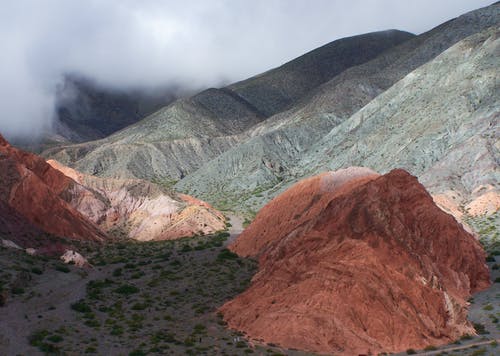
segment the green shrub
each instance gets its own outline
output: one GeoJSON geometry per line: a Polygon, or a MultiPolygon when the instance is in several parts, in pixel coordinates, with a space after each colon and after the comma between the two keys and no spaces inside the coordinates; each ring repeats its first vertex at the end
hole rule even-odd
{"type": "Polygon", "coordinates": [[[407,351],[406,349],[406,354],[410,355],[415,354],[416,354],[416,351],[413,349],[408,349],[407,351]]]}
{"type": "Polygon", "coordinates": [[[85,351],[86,354],[97,353],[97,349],[93,346],[90,346],[86,348],[85,351]]]}
{"type": "Polygon", "coordinates": [[[87,304],[86,304],[84,300],[79,300],[78,302],[71,304],[71,309],[80,313],[88,313],[92,311],[90,306],[87,304]]]}
{"type": "Polygon", "coordinates": [[[118,336],[123,334],[123,327],[119,325],[114,325],[111,330],[110,333],[112,335],[118,336]]]}
{"type": "Polygon", "coordinates": [[[148,303],[136,303],[130,308],[133,310],[142,310],[146,309],[149,305],[148,303]]]}
{"type": "Polygon", "coordinates": [[[147,355],[147,353],[139,349],[136,349],[129,353],[129,356],[143,356],[147,355]]]}
{"type": "Polygon", "coordinates": [[[47,338],[47,340],[48,340],[55,343],[61,342],[63,339],[63,337],[59,335],[52,335],[47,338]]]}
{"type": "Polygon", "coordinates": [[[119,294],[128,295],[134,294],[139,292],[139,288],[133,285],[124,284],[114,290],[114,292],[119,294]]]}
{"type": "Polygon", "coordinates": [[[217,257],[217,261],[232,260],[238,259],[238,255],[234,253],[227,249],[223,249],[218,255],[217,257]]]}
{"type": "Polygon", "coordinates": [[[236,343],[236,347],[239,348],[245,348],[247,346],[246,342],[242,341],[239,341],[236,343]]]}
{"type": "Polygon", "coordinates": [[[60,271],[58,272],[69,273],[70,271],[70,269],[65,265],[59,264],[55,266],[55,270],[60,271]]]}
{"type": "Polygon", "coordinates": [[[39,268],[37,267],[33,267],[31,270],[32,273],[39,275],[40,275],[44,272],[39,268]]]}
{"type": "Polygon", "coordinates": [[[33,346],[38,346],[44,341],[45,337],[49,335],[49,332],[46,330],[38,330],[34,332],[28,337],[29,344],[33,346]]]}
{"type": "Polygon", "coordinates": [[[486,330],[484,325],[479,323],[473,323],[473,325],[477,333],[481,335],[488,334],[490,333],[486,330]]]}
{"type": "Polygon", "coordinates": [[[18,287],[13,287],[12,290],[11,290],[13,294],[19,295],[24,293],[25,292],[24,288],[18,287]]]}

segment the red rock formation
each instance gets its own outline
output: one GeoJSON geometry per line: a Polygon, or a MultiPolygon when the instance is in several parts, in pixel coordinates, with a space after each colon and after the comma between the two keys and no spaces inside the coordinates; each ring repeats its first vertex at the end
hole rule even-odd
{"type": "Polygon", "coordinates": [[[141,240],[173,239],[201,234],[208,234],[225,228],[225,219],[223,215],[208,204],[188,196],[165,192],[159,186],[142,180],[132,179],[125,180],[101,178],[85,175],[54,161],[47,162],[39,156],[12,147],[0,134],[0,176],[2,185],[0,189],[0,210],[4,213],[0,219],[3,226],[0,230],[22,242],[23,246],[34,238],[40,230],[61,237],[82,240],[101,240],[106,237],[104,231],[120,229],[129,237],[141,240]],[[20,229],[20,220],[27,222],[31,226],[20,229]]]}
{"type": "Polygon", "coordinates": [[[66,196],[69,203],[79,211],[101,227],[105,231],[121,229],[128,237],[142,241],[151,240],[168,240],[192,236],[198,234],[208,234],[225,229],[225,216],[207,203],[186,195],[166,191],[159,186],[143,180],[135,179],[117,179],[96,177],[83,174],[63,165],[56,161],[48,160],[50,165],[85,187],[87,191],[71,189],[66,196]]]}
{"type": "Polygon", "coordinates": [[[70,205],[60,196],[77,183],[50,166],[41,158],[33,154],[12,147],[0,135],[0,199],[3,203],[5,210],[9,210],[9,216],[18,220],[20,216],[34,226],[48,233],[61,237],[78,240],[100,241],[105,237],[104,233],[70,205]]]}
{"type": "Polygon", "coordinates": [[[249,289],[220,308],[230,327],[244,332],[251,338],[279,344],[285,347],[327,353],[349,355],[397,352],[408,349],[448,343],[465,333],[474,333],[473,329],[466,319],[466,301],[472,293],[489,286],[489,272],[484,262],[485,254],[478,242],[451,216],[439,209],[417,179],[402,170],[395,170],[381,177],[366,169],[353,168],[314,177],[298,183],[266,205],[251,224],[230,248],[239,255],[258,257],[260,268],[249,289]]]}

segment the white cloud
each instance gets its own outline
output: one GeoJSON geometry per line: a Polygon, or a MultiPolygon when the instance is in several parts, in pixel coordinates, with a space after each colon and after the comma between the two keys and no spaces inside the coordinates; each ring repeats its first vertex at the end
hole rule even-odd
{"type": "Polygon", "coordinates": [[[147,88],[171,84],[177,84],[193,88],[216,86],[223,82],[236,81],[269,69],[332,40],[351,35],[392,28],[419,33],[462,13],[488,4],[492,1],[475,0],[416,0],[319,0],[305,1],[277,0],[143,1],[121,0],[111,1],[19,0],[3,2],[0,14],[0,42],[3,47],[0,62],[0,132],[7,136],[32,135],[50,125],[55,87],[64,73],[71,72],[92,78],[104,86],[125,88],[132,87],[147,88]]]}

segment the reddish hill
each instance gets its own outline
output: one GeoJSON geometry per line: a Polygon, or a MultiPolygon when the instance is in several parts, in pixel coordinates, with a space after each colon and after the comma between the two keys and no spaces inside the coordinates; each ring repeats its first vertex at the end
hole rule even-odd
{"type": "Polygon", "coordinates": [[[185,195],[179,195],[174,192],[168,192],[156,185],[146,181],[135,179],[118,179],[100,178],[82,174],[55,161],[46,162],[43,158],[11,146],[0,135],[0,177],[2,185],[0,189],[0,208],[4,213],[0,220],[4,226],[0,231],[10,239],[15,240],[23,246],[30,246],[39,230],[61,237],[82,240],[101,240],[106,237],[104,231],[121,231],[123,236],[141,240],[173,239],[201,234],[208,234],[225,229],[225,218],[221,213],[206,203],[185,195]],[[20,228],[21,220],[27,222],[30,227],[20,228]]]}
{"type": "Polygon", "coordinates": [[[121,231],[124,235],[137,240],[169,240],[192,236],[198,234],[209,234],[225,229],[225,216],[205,202],[196,199],[192,197],[163,189],[157,185],[143,180],[135,179],[116,179],[91,176],[83,174],[63,165],[56,161],[50,160],[48,162],[51,166],[74,180],[88,190],[76,189],[69,190],[66,199],[70,204],[105,231],[121,231]]]}
{"type": "Polygon", "coordinates": [[[350,355],[391,352],[447,343],[474,331],[466,319],[466,301],[472,293],[489,286],[489,273],[485,263],[485,254],[478,242],[458,224],[454,218],[440,210],[418,180],[403,170],[395,170],[383,176],[363,168],[352,168],[332,173],[326,173],[298,183],[272,201],[261,210],[254,221],[230,248],[241,256],[255,256],[259,258],[259,270],[248,290],[223,306],[221,310],[230,327],[244,332],[251,338],[279,344],[285,347],[327,353],[350,355]]]}
{"type": "Polygon", "coordinates": [[[61,197],[69,189],[76,185],[74,181],[50,166],[41,158],[33,154],[19,150],[11,146],[0,135],[0,201],[2,201],[2,212],[6,213],[2,218],[5,230],[10,226],[9,231],[5,231],[5,237],[18,241],[24,246],[32,247],[23,235],[28,231],[30,235],[34,235],[38,229],[56,236],[78,240],[101,241],[106,235],[61,197]],[[16,222],[26,221],[33,226],[20,228],[16,222]]]}

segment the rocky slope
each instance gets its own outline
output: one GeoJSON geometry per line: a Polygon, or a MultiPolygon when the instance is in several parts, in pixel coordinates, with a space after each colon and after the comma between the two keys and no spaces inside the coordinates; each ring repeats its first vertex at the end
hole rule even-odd
{"type": "Polygon", "coordinates": [[[500,172],[499,116],[500,110],[497,94],[500,90],[499,82],[498,60],[500,53],[499,27],[493,27],[460,42],[432,61],[415,70],[343,123],[335,128],[309,150],[294,168],[298,172],[334,169],[353,164],[367,166],[385,173],[395,166],[403,167],[419,177],[424,185],[434,194],[446,195],[456,207],[470,205],[470,211],[477,214],[498,209],[500,172]]]}
{"type": "Polygon", "coordinates": [[[67,191],[68,202],[91,221],[105,231],[115,232],[114,234],[142,241],[153,240],[167,240],[196,235],[210,234],[225,229],[225,217],[219,212],[206,203],[186,195],[169,192],[157,185],[146,181],[135,179],[120,179],[102,178],[86,175],[64,166],[56,161],[51,160],[47,162],[53,167],[89,190],[93,194],[83,194],[71,189],[67,191]]]}
{"type": "Polygon", "coordinates": [[[99,139],[107,136],[121,129],[134,123],[175,100],[180,90],[175,88],[161,89],[151,92],[147,92],[139,90],[116,90],[104,88],[87,79],[67,74],[57,92],[56,105],[57,117],[55,121],[55,130],[56,136],[51,138],[73,142],[80,142],[99,139]]]}
{"type": "Polygon", "coordinates": [[[244,332],[251,338],[292,348],[341,355],[389,353],[448,343],[467,333],[473,333],[473,327],[466,321],[467,301],[471,293],[489,287],[489,273],[484,261],[485,254],[480,245],[453,217],[440,210],[417,179],[400,169],[381,176],[365,168],[351,168],[335,172],[330,172],[301,181],[266,205],[251,224],[229,248],[242,256],[259,257],[259,269],[249,289],[223,306],[221,310],[230,327],[244,332]]]}
{"type": "Polygon", "coordinates": [[[17,149],[11,146],[0,135],[0,197],[2,209],[2,216],[6,237],[23,246],[27,243],[25,233],[35,238],[37,232],[41,230],[53,235],[70,239],[92,241],[102,241],[106,236],[100,229],[89,221],[62,197],[67,190],[75,188],[76,183],[49,165],[40,157],[17,149]],[[22,227],[18,224],[29,222],[28,226],[22,227]]]}
{"type": "MultiPolygon", "coordinates": [[[[483,130],[491,123],[489,138],[498,138],[493,115],[483,121],[481,111],[492,114],[498,105],[495,95],[498,71],[495,33],[486,28],[500,25],[500,5],[496,4],[464,15],[386,51],[373,60],[346,70],[307,95],[292,108],[275,115],[248,131],[249,139],[227,151],[177,183],[177,188],[213,202],[233,202],[233,207],[243,204],[249,209],[256,210],[276,192],[261,193],[269,189],[283,189],[283,181],[293,181],[314,172],[348,166],[353,164],[369,166],[383,172],[400,165],[417,175],[430,168],[437,159],[443,158],[439,151],[451,152],[459,142],[440,141],[439,137],[423,131],[426,127],[439,128],[443,134],[466,122],[476,122],[481,128],[472,129],[473,134],[483,130]],[[396,151],[399,156],[413,155],[423,158],[419,168],[390,160],[392,143],[397,142],[398,146],[418,141],[421,134],[438,147],[421,152],[396,151]],[[388,151],[380,151],[377,144],[371,144],[362,150],[370,159],[358,155],[354,152],[347,158],[344,149],[369,139],[366,134],[384,141],[386,136],[391,136],[383,145],[388,151]],[[377,123],[369,119],[362,124],[367,130],[358,130],[353,121],[365,116],[367,105],[380,107],[377,123]],[[455,44],[456,45],[426,67],[418,68],[455,44]],[[350,143],[348,147],[331,147],[339,140],[350,143]],[[461,44],[456,44],[468,36],[487,31],[461,44]],[[397,124],[389,115],[400,114],[397,124]],[[474,89],[470,95],[464,92],[469,89],[474,89]],[[435,88],[437,79],[442,79],[435,88]],[[456,65],[462,70],[456,72],[456,65]],[[407,85],[411,81],[415,85],[407,85]]],[[[464,145],[469,147],[469,152],[461,154],[471,161],[479,151],[489,156],[485,139],[476,139],[464,145]]],[[[454,170],[457,175],[464,175],[470,166],[465,162],[454,170]]],[[[446,179],[435,192],[440,194],[451,187],[446,179]]],[[[423,179],[426,185],[433,186],[437,183],[423,179]]]]}
{"type": "Polygon", "coordinates": [[[190,98],[179,100],[149,116],[140,122],[101,141],[47,150],[44,155],[71,166],[82,172],[111,177],[133,177],[153,179],[179,180],[205,163],[248,137],[245,131],[273,114],[289,107],[313,89],[350,67],[369,61],[384,51],[413,37],[410,33],[398,31],[385,31],[338,40],[328,44],[287,63],[280,67],[257,76],[221,89],[209,89],[190,98]]]}
{"type": "Polygon", "coordinates": [[[186,195],[170,192],[153,183],[139,180],[127,180],[103,179],[85,175],[61,165],[54,161],[47,162],[40,157],[12,147],[0,135],[0,175],[1,181],[0,204],[2,227],[0,231],[3,236],[23,246],[33,247],[39,233],[45,232],[59,237],[78,240],[101,241],[109,237],[105,232],[109,232],[116,236],[144,240],[155,240],[172,239],[216,232],[225,228],[225,217],[206,203],[186,195]]]}

